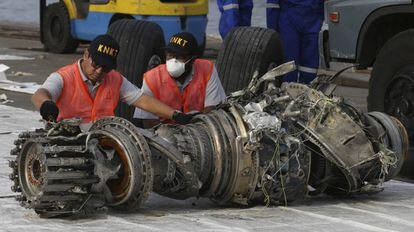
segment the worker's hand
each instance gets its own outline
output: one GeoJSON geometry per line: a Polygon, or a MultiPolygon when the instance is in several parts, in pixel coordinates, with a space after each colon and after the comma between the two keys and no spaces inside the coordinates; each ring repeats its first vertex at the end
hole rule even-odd
{"type": "Polygon", "coordinates": [[[56,122],[57,118],[59,114],[59,110],[55,103],[56,102],[54,102],[50,100],[47,100],[43,102],[40,108],[40,113],[43,119],[47,121],[51,121],[56,122]]]}
{"type": "Polygon", "coordinates": [[[195,113],[193,113],[185,114],[179,111],[174,111],[172,118],[176,123],[181,124],[185,124],[189,123],[194,116],[200,114],[199,112],[195,113]]]}

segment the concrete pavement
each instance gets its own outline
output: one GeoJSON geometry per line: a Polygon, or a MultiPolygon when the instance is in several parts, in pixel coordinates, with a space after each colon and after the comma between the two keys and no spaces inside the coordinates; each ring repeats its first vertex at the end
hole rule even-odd
{"type": "MultiPolygon", "coordinates": [[[[259,206],[248,208],[243,208],[231,206],[225,207],[218,207],[207,199],[190,199],[183,201],[176,201],[153,194],[139,213],[127,214],[113,211],[91,218],[74,221],[62,219],[54,220],[41,219],[31,210],[24,209],[11,197],[10,184],[8,177],[10,170],[7,166],[7,160],[12,159],[9,153],[13,146],[13,141],[17,136],[18,132],[36,127],[41,127],[40,118],[30,102],[30,95],[26,94],[0,90],[0,94],[4,93],[15,102],[0,106],[0,117],[2,122],[0,126],[0,178],[0,231],[11,231],[20,230],[43,231],[66,230],[79,231],[112,231],[116,230],[135,231],[139,230],[152,231],[274,231],[278,230],[289,231],[412,231],[414,227],[412,220],[414,213],[414,195],[414,185],[397,181],[393,181],[386,183],[384,192],[371,196],[357,196],[351,199],[335,199],[325,195],[315,198],[310,198],[302,202],[297,202],[288,207],[269,207],[259,206]]],[[[0,35],[0,62],[11,67],[7,72],[8,79],[19,82],[36,82],[41,84],[51,72],[78,59],[82,53],[82,47],[74,54],[53,54],[44,52],[42,46],[35,36],[24,36],[26,29],[19,33],[11,28],[6,34],[0,35]],[[30,58],[29,60],[10,60],[10,56],[30,58]]],[[[338,87],[335,93],[355,102],[360,109],[366,109],[366,100],[367,90],[360,82],[367,83],[369,75],[351,71],[341,75],[338,79],[342,85],[338,87]]],[[[208,37],[205,58],[213,59],[217,56],[221,42],[220,38],[208,37]]],[[[334,70],[320,70],[328,75],[334,74],[334,70]]],[[[337,71],[341,66],[334,66],[337,71]]]]}
{"type": "Polygon", "coordinates": [[[268,207],[260,205],[254,207],[226,206],[218,206],[206,198],[192,198],[182,201],[166,198],[152,193],[148,200],[137,213],[124,213],[111,210],[86,218],[78,220],[66,219],[40,219],[33,210],[23,208],[13,198],[14,193],[10,189],[11,182],[8,177],[11,170],[8,166],[8,160],[15,159],[8,152],[14,147],[13,143],[19,132],[41,127],[40,116],[35,112],[8,106],[0,105],[0,132],[9,132],[0,134],[0,231],[30,231],[34,232],[61,231],[100,231],[104,232],[123,231],[226,231],[284,231],[288,232],[309,231],[319,232],[324,231],[347,231],[351,232],[358,231],[414,231],[414,223],[412,219],[414,215],[414,184],[397,181],[386,182],[384,191],[375,195],[361,195],[346,199],[333,198],[326,195],[321,195],[317,197],[310,197],[303,201],[293,202],[290,206],[268,207]]]}

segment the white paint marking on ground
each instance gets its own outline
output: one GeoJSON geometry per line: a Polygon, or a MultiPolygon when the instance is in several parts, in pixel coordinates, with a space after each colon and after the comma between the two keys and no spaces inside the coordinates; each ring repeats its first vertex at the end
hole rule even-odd
{"type": "Polygon", "coordinates": [[[0,55],[0,60],[33,60],[36,58],[31,57],[27,57],[12,55],[0,55]]]}
{"type": "Polygon", "coordinates": [[[400,204],[403,202],[398,203],[390,202],[386,202],[372,201],[368,201],[368,203],[375,204],[375,205],[392,206],[400,208],[405,208],[414,210],[414,206],[410,205],[411,203],[412,202],[408,202],[405,204],[400,204]]]}
{"type": "Polygon", "coordinates": [[[214,231],[232,231],[247,232],[250,231],[242,228],[226,226],[215,221],[209,219],[203,218],[190,218],[180,215],[172,215],[168,217],[175,218],[185,220],[202,224],[208,226],[214,231]]]}
{"type": "Polygon", "coordinates": [[[414,186],[412,183],[402,181],[396,180],[392,180],[387,183],[390,183],[392,185],[396,185],[405,186],[413,188],[414,186]]]}
{"type": "Polygon", "coordinates": [[[32,94],[34,94],[37,89],[41,86],[33,82],[26,82],[22,83],[8,80],[5,71],[9,69],[8,65],[0,64],[0,89],[3,89],[11,91],[27,93],[32,94]]]}
{"type": "Polygon", "coordinates": [[[280,207],[287,211],[289,211],[308,216],[324,220],[342,224],[353,227],[357,228],[360,232],[360,230],[364,230],[378,232],[395,232],[395,230],[391,230],[378,227],[362,223],[356,221],[333,217],[314,213],[300,210],[292,208],[286,207],[280,207]]]}
{"type": "Polygon", "coordinates": [[[374,211],[370,211],[362,209],[352,207],[341,205],[335,205],[333,206],[342,209],[358,212],[366,214],[372,215],[379,218],[397,223],[409,226],[414,227],[414,222],[412,222],[393,216],[394,215],[379,213],[374,211]]]}
{"type": "Polygon", "coordinates": [[[2,89],[15,92],[20,92],[30,94],[34,94],[40,87],[40,85],[34,84],[28,87],[22,86],[16,82],[17,83],[11,84],[0,84],[0,89],[2,89]]]}
{"type": "Polygon", "coordinates": [[[122,225],[128,225],[138,228],[136,229],[141,228],[146,229],[150,231],[161,231],[163,230],[155,227],[154,227],[146,225],[135,223],[127,220],[121,217],[116,217],[109,215],[108,214],[108,218],[104,220],[107,221],[107,219],[112,219],[112,221],[114,221],[122,225]]]}

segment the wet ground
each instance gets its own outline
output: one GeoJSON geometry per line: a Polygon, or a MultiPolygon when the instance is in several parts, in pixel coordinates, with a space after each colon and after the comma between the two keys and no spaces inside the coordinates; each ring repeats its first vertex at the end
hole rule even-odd
{"type": "Polygon", "coordinates": [[[38,113],[14,107],[0,105],[0,231],[31,231],[35,232],[56,231],[187,231],[311,231],[319,232],[324,231],[376,231],[414,231],[414,223],[412,219],[414,215],[414,184],[396,181],[385,182],[385,190],[379,194],[358,196],[348,199],[337,199],[324,195],[299,202],[295,202],[287,207],[267,207],[263,206],[247,207],[230,206],[224,207],[217,206],[207,199],[190,199],[183,201],[172,200],[155,194],[151,195],[140,211],[127,214],[110,210],[91,217],[76,220],[72,219],[43,219],[38,217],[33,210],[24,209],[13,198],[13,194],[10,189],[8,160],[15,159],[8,154],[13,147],[13,142],[19,132],[36,128],[42,126],[38,113]]]}
{"type": "MultiPolygon", "coordinates": [[[[126,214],[109,210],[93,217],[79,220],[65,219],[41,219],[31,210],[22,208],[13,198],[13,194],[10,189],[8,161],[13,158],[8,153],[13,147],[13,141],[19,132],[42,126],[39,114],[32,111],[33,107],[29,100],[31,94],[26,94],[0,90],[0,94],[6,94],[13,102],[0,106],[0,231],[14,231],[18,230],[45,231],[63,230],[68,231],[213,231],[344,231],[412,231],[414,227],[412,220],[414,213],[414,185],[404,182],[392,181],[385,184],[385,190],[377,195],[367,196],[359,196],[349,199],[335,199],[325,195],[315,198],[310,198],[302,202],[297,202],[288,207],[268,207],[260,206],[245,208],[231,206],[225,207],[218,207],[207,199],[189,199],[185,201],[176,201],[153,194],[139,212],[131,214],[126,214]]],[[[42,83],[49,74],[61,66],[72,62],[80,56],[81,49],[75,54],[61,55],[46,53],[42,50],[42,45],[36,40],[0,37],[0,62],[11,67],[6,73],[8,78],[13,81],[42,83]],[[29,59],[23,61],[21,57],[29,59]]],[[[364,109],[367,90],[363,88],[340,86],[336,93],[356,102],[360,108],[364,109]]],[[[207,58],[215,59],[221,42],[213,39],[207,45],[207,58]]]]}
{"type": "MultiPolygon", "coordinates": [[[[13,141],[19,132],[42,126],[39,115],[30,102],[30,94],[0,90],[0,94],[6,94],[12,102],[0,106],[0,231],[54,231],[58,230],[65,231],[319,231],[414,231],[414,225],[414,185],[406,182],[392,181],[385,184],[385,190],[377,195],[367,196],[357,196],[350,199],[335,199],[325,195],[295,203],[288,207],[268,207],[260,206],[245,208],[231,206],[219,208],[207,199],[189,199],[185,201],[176,201],[153,194],[140,212],[129,214],[111,211],[99,214],[94,217],[79,220],[63,219],[41,219],[33,211],[22,208],[14,199],[10,188],[8,160],[12,159],[8,152],[13,148],[13,141]]],[[[21,29],[21,23],[16,30],[16,24],[8,25],[5,30],[0,30],[0,64],[6,64],[11,68],[6,72],[8,79],[19,82],[34,82],[41,84],[49,74],[64,65],[71,63],[80,57],[82,48],[75,54],[62,55],[46,53],[37,38],[36,26],[36,16],[33,11],[38,1],[8,0],[1,0],[0,5],[1,25],[5,22],[4,17],[25,22],[29,21],[27,29],[21,29]],[[6,16],[4,12],[14,12],[20,13],[6,16]],[[20,7],[23,2],[26,7],[20,7]],[[29,12],[27,7],[33,7],[29,12]]],[[[366,97],[368,92],[366,88],[351,87],[345,82],[351,78],[341,78],[342,84],[335,93],[355,102],[359,108],[366,111],[366,97]]],[[[214,60],[218,53],[221,41],[215,37],[208,37],[205,57],[214,60]]],[[[362,83],[367,83],[368,74],[352,73],[356,78],[363,79],[362,83]]],[[[260,23],[264,24],[264,17],[261,17],[260,23]]],[[[367,86],[362,84],[352,86],[367,86]]]]}

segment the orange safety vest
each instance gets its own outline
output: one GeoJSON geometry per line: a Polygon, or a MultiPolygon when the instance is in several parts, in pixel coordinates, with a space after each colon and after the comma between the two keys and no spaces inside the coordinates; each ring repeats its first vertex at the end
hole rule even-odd
{"type": "Polygon", "coordinates": [[[57,71],[62,77],[63,81],[63,88],[60,96],[56,103],[59,109],[58,121],[71,118],[78,117],[82,118],[82,123],[93,122],[107,116],[114,116],[114,111],[118,103],[120,91],[123,79],[119,73],[113,70],[105,75],[101,84],[99,86],[95,98],[92,98],[88,90],[88,87],[82,78],[77,62],[73,64],[65,66],[57,71]]]}
{"type": "Polygon", "coordinates": [[[207,84],[210,79],[214,65],[211,61],[203,59],[196,59],[193,64],[194,74],[192,79],[184,89],[183,93],[181,93],[174,79],[169,75],[165,64],[160,65],[144,74],[144,80],[149,88],[157,99],[175,109],[187,113],[193,111],[197,111],[201,112],[204,108],[204,104],[207,84]]]}

